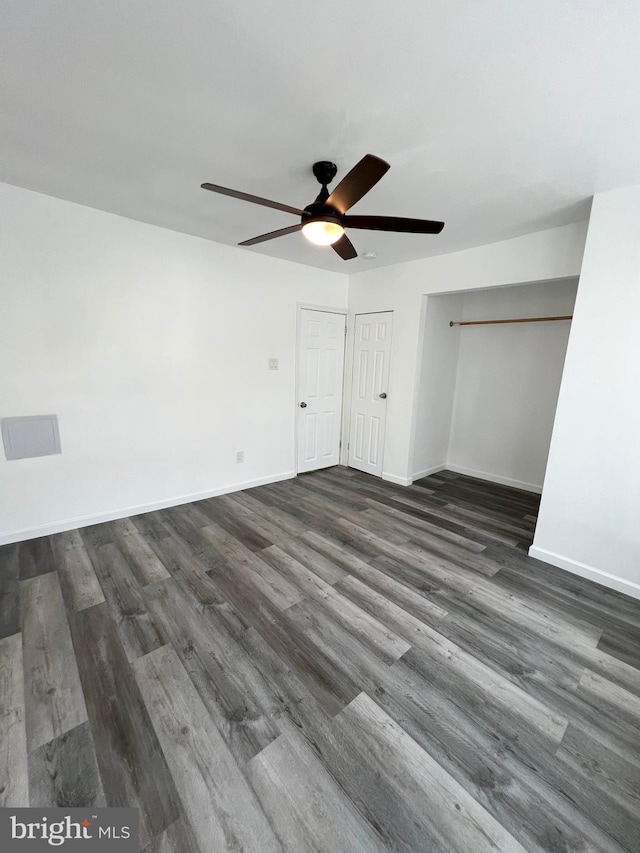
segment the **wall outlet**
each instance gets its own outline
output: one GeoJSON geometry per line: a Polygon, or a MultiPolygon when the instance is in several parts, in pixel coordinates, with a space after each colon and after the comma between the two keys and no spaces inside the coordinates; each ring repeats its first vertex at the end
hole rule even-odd
{"type": "Polygon", "coordinates": [[[269,358],[268,360],[268,364],[269,370],[278,370],[279,368],[279,362],[277,358],[269,358]]]}
{"type": "Polygon", "coordinates": [[[236,463],[240,463],[244,462],[244,451],[238,451],[236,454],[236,463]]]}

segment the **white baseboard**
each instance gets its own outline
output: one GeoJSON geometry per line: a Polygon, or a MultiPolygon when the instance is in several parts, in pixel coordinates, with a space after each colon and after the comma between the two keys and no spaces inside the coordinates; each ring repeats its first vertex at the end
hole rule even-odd
{"type": "Polygon", "coordinates": [[[259,486],[292,478],[296,476],[294,470],[249,481],[229,485],[193,494],[166,499],[156,502],[127,507],[102,513],[66,519],[46,524],[38,527],[0,534],[0,545],[4,545],[76,529],[90,525],[97,524],[161,509],[167,508],[259,486]]]}
{"type": "Polygon", "coordinates": [[[412,478],[402,477],[397,475],[386,473],[382,473],[381,479],[398,485],[404,486],[408,486],[412,484],[412,478]]]}
{"type": "Polygon", "coordinates": [[[412,482],[414,482],[425,477],[439,472],[445,470],[447,466],[444,464],[436,465],[418,472],[414,473],[412,477],[412,482]]]}
{"type": "Polygon", "coordinates": [[[448,464],[442,467],[453,472],[496,483],[540,494],[542,493],[542,485],[526,482],[489,473],[466,468],[452,464],[448,464]]]}
{"type": "Polygon", "coordinates": [[[635,598],[640,599],[640,585],[577,561],[539,547],[532,545],[528,552],[530,556],[559,568],[635,598]]]}

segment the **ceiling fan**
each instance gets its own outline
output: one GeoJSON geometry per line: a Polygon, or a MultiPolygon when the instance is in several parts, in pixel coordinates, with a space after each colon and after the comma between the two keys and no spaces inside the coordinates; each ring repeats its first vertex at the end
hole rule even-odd
{"type": "Polygon", "coordinates": [[[445,222],[398,217],[345,215],[347,211],[369,192],[390,168],[389,164],[377,156],[367,154],[361,159],[330,193],[328,187],[337,172],[337,165],[328,161],[315,162],[313,172],[322,189],[314,202],[302,209],[210,183],[202,183],[201,188],[289,213],[301,217],[300,223],[246,240],[237,245],[249,246],[302,230],[303,234],[312,242],[318,245],[330,245],[342,259],[347,260],[357,257],[355,248],[345,233],[345,228],[425,234],[436,234],[442,231],[445,222]]]}

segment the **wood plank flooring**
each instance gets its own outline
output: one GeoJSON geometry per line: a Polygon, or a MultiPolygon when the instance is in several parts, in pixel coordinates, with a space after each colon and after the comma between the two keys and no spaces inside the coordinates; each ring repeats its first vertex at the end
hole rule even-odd
{"type": "Polygon", "coordinates": [[[140,836],[144,853],[221,853],[225,851],[347,853],[385,851],[612,853],[640,851],[640,603],[527,557],[537,512],[537,496],[443,471],[404,489],[345,468],[332,468],[256,489],[0,548],[0,806],[132,806],[140,809],[140,836]]]}

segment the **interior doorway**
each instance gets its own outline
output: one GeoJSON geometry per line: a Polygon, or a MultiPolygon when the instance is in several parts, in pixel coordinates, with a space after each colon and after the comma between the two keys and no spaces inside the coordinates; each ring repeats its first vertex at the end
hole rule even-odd
{"type": "Polygon", "coordinates": [[[339,464],[342,411],[346,318],[344,313],[306,308],[299,308],[299,316],[296,388],[297,400],[297,472],[301,473],[339,464]]]}
{"type": "Polygon", "coordinates": [[[348,456],[348,466],[381,477],[382,472],[386,422],[393,311],[375,313],[357,314],[355,320],[355,332],[348,456]]]}

